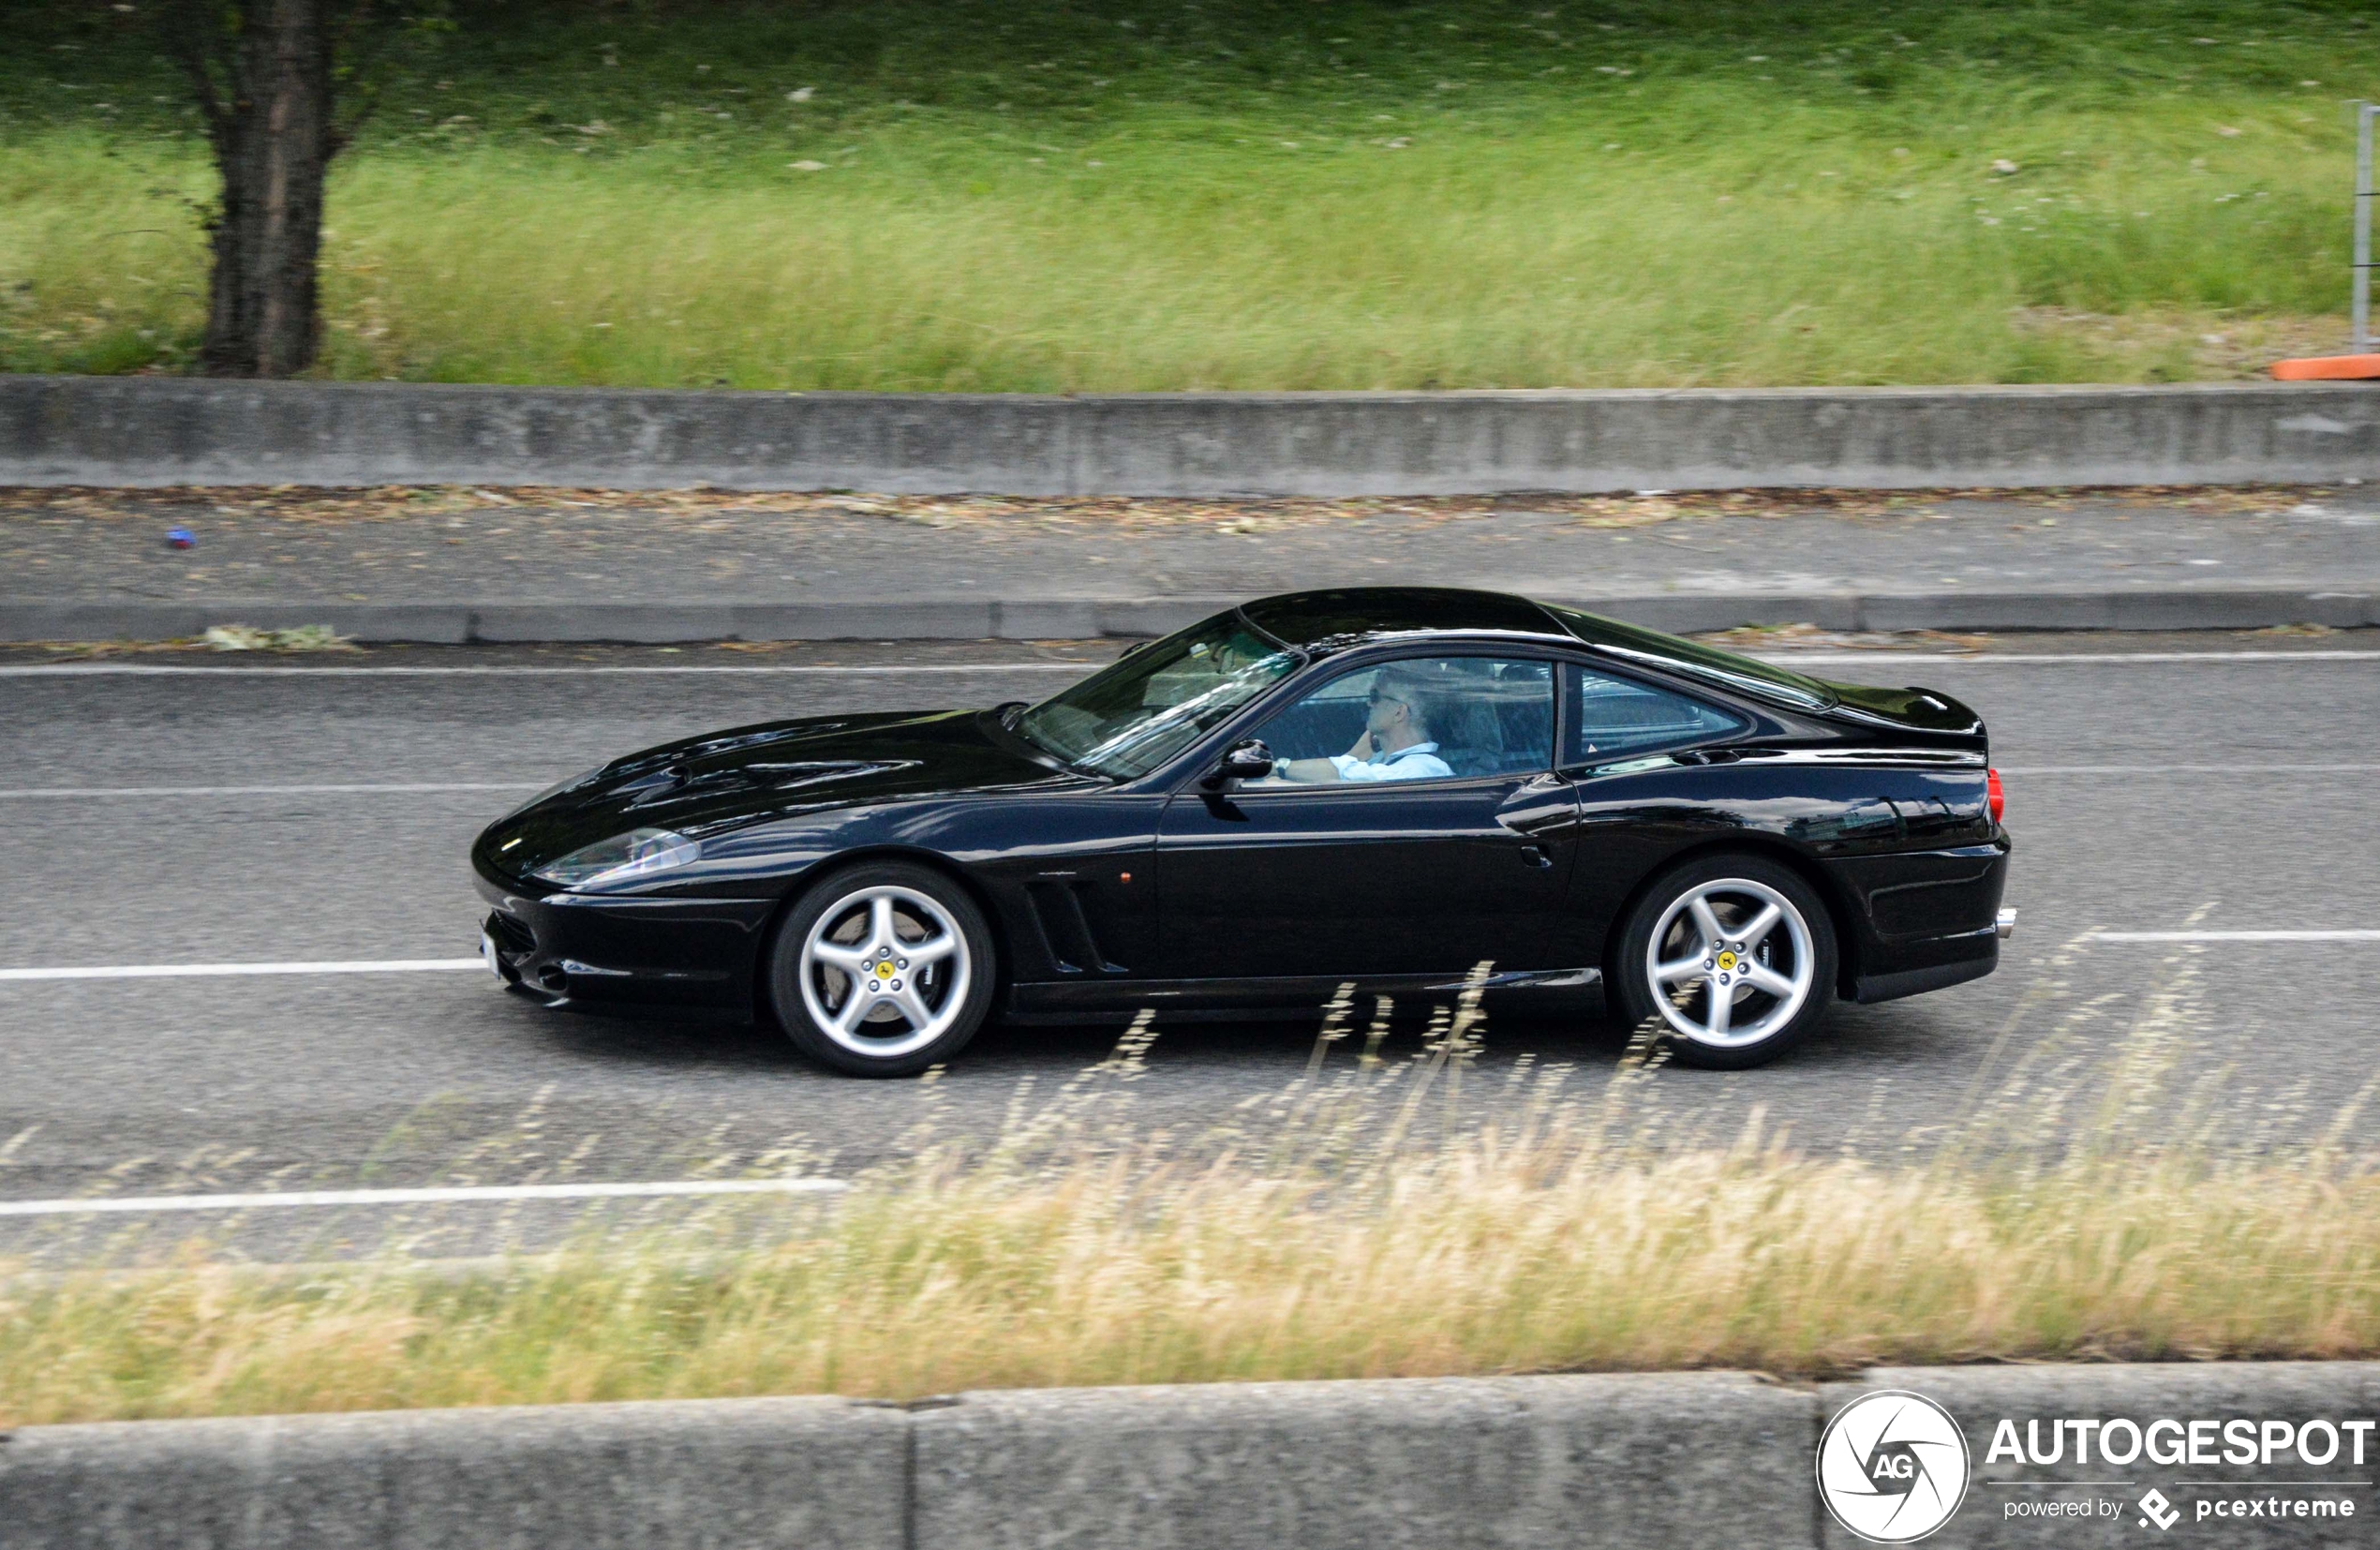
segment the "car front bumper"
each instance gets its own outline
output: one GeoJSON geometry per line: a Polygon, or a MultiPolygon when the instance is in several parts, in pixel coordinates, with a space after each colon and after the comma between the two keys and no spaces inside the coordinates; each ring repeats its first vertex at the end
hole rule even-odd
{"type": "Polygon", "coordinates": [[[552,1006],[617,1015],[677,1016],[751,1021],[755,1008],[754,976],[778,901],[573,895],[563,891],[537,895],[480,874],[474,882],[491,910],[483,922],[483,955],[506,987],[552,1006]]]}

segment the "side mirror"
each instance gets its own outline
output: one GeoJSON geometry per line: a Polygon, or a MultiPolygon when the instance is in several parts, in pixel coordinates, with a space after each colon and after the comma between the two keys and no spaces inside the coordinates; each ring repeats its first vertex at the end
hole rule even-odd
{"type": "Polygon", "coordinates": [[[1221,790],[1236,781],[1262,779],[1272,772],[1275,761],[1268,746],[1259,739],[1250,738],[1238,743],[1226,751],[1215,768],[1202,783],[1210,790],[1221,790]]]}

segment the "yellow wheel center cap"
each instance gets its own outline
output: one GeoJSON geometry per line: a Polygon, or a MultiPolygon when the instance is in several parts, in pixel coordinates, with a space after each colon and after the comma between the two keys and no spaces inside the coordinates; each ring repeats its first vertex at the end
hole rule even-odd
{"type": "Polygon", "coordinates": [[[894,970],[894,965],[888,961],[883,961],[876,964],[874,972],[878,977],[889,977],[894,970]]]}
{"type": "Polygon", "coordinates": [[[1736,967],[1738,961],[1735,954],[1731,951],[1720,952],[1717,959],[1718,966],[1722,970],[1731,971],[1736,967]]]}

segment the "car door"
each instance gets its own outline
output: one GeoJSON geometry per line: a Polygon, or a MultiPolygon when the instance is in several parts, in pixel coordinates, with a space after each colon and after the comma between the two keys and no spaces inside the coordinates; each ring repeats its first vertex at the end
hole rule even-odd
{"type": "Polygon", "coordinates": [[[1737,740],[1753,727],[1750,719],[1676,686],[1573,663],[1562,669],[1564,705],[1560,768],[1572,779],[1580,809],[1578,855],[1555,954],[1599,963],[1635,887],[1668,857],[1694,844],[1728,835],[1731,826],[1710,800],[1728,767],[1702,764],[1696,752],[1737,740]]]}
{"type": "Polygon", "coordinates": [[[1255,728],[1281,762],[1284,777],[1212,792],[1190,785],[1169,798],[1158,827],[1159,961],[1168,978],[1199,980],[1460,974],[1486,961],[1502,970],[1541,968],[1572,860],[1575,806],[1569,786],[1552,774],[1554,665],[1544,659],[1463,654],[1377,660],[1337,675],[1255,728]],[[1425,705],[1431,750],[1380,748],[1359,759],[1353,752],[1391,673],[1425,705]],[[1314,776],[1322,763],[1335,764],[1331,778],[1314,776]]]}

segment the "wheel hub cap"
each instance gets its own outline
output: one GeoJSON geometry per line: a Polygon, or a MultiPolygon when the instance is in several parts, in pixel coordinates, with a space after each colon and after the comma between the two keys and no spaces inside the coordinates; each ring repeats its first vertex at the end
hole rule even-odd
{"type": "Polygon", "coordinates": [[[932,1043],[955,1024],[966,1000],[972,973],[969,954],[956,919],[937,901],[912,888],[885,885],[854,890],[818,915],[803,943],[799,985],[806,1008],[821,1032],[846,1050],[876,1058],[899,1057],[932,1043]]]}
{"type": "Polygon", "coordinates": [[[1814,981],[1814,958],[1808,925],[1794,903],[1771,887],[1748,878],[1708,881],[1691,888],[1666,908],[1651,936],[1643,968],[1655,1007],[1675,1034],[1698,1043],[1722,1048],[1743,1047],[1768,1038],[1788,1025],[1807,1002],[1814,981]]]}

